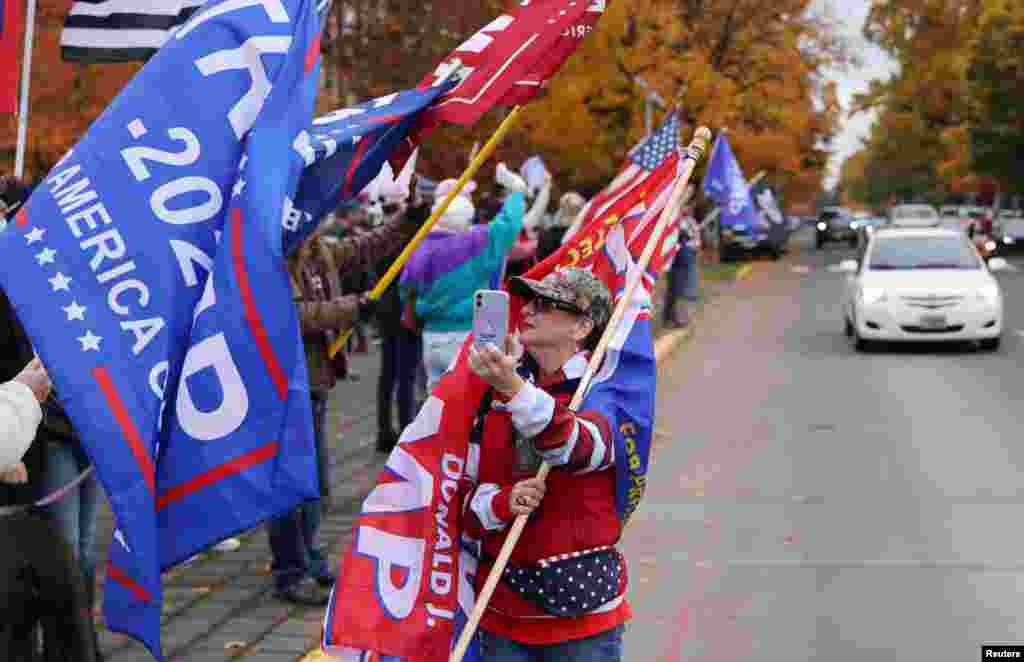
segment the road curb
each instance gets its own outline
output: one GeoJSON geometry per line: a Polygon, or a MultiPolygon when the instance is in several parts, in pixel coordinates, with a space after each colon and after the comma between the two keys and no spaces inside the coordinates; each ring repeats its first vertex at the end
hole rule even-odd
{"type": "Polygon", "coordinates": [[[753,270],[753,265],[749,264],[745,264],[738,269],[734,278],[735,282],[741,281],[749,276],[753,270]]]}

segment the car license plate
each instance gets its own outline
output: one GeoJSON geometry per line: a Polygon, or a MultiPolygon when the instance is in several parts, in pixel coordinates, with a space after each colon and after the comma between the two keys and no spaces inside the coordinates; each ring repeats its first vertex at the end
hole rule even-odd
{"type": "Polygon", "coordinates": [[[925,315],[920,318],[920,326],[925,329],[943,329],[947,327],[947,317],[944,315],[925,315]]]}

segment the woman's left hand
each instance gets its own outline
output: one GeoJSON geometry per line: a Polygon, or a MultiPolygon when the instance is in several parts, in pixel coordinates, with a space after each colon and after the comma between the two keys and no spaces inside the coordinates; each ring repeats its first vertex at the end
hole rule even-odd
{"type": "Polygon", "coordinates": [[[501,352],[495,345],[489,343],[481,347],[471,346],[469,356],[469,364],[472,370],[492,387],[510,399],[516,395],[524,384],[524,380],[520,377],[516,371],[517,360],[511,355],[501,352]]]}

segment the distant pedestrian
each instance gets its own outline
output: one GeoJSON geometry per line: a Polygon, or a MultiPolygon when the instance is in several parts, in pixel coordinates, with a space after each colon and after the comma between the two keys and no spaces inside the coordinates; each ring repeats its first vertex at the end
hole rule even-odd
{"type": "Polygon", "coordinates": [[[381,255],[392,253],[407,242],[417,228],[397,219],[372,230],[354,233],[341,240],[326,238],[316,231],[288,258],[288,269],[297,308],[308,371],[321,500],[304,503],[292,511],[272,519],[268,527],[275,595],[281,600],[307,606],[322,606],[327,603],[334,576],[328,569],[325,557],[317,543],[323,508],[330,502],[330,460],[326,434],[326,418],[329,393],[337,381],[334,362],[330,360],[329,352],[338,331],[352,326],[356,319],[368,313],[365,295],[343,295],[340,280],[341,272],[365,272],[381,255]]]}
{"type": "Polygon", "coordinates": [[[664,325],[668,328],[685,328],[689,326],[690,320],[689,307],[699,301],[699,270],[700,232],[690,211],[683,209],[678,238],[680,247],[668,273],[668,280],[663,315],[664,325]]]}
{"type": "Polygon", "coordinates": [[[561,195],[558,210],[548,226],[541,229],[538,234],[537,261],[540,262],[561,248],[564,236],[586,204],[586,200],[578,192],[572,191],[561,195]]]}
{"type": "MultiPolygon", "coordinates": [[[[420,331],[403,324],[403,306],[398,284],[392,284],[384,293],[376,306],[376,318],[381,336],[380,355],[380,371],[377,388],[377,428],[376,449],[387,454],[394,448],[401,432],[415,417],[415,386],[422,364],[422,339],[420,331]],[[397,430],[395,426],[395,404],[397,404],[397,430]]],[[[386,221],[402,216],[410,226],[421,226],[429,217],[431,207],[414,192],[410,206],[406,206],[405,195],[409,192],[385,188],[382,194],[385,204],[381,207],[386,221]]],[[[396,251],[378,262],[376,271],[382,276],[394,261],[400,251],[396,251]]]]}

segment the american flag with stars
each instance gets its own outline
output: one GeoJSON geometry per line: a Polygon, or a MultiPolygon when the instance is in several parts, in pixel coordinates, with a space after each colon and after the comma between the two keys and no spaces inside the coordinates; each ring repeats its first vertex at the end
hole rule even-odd
{"type": "MultiPolygon", "coordinates": [[[[566,241],[580,229],[588,226],[594,219],[615,212],[613,208],[617,204],[634,197],[629,194],[651,183],[652,176],[661,172],[663,167],[671,161],[677,161],[681,151],[680,132],[681,124],[678,112],[671,112],[659,128],[629,151],[623,168],[610,184],[589,202],[585,212],[566,235],[566,241]]],[[[623,217],[623,213],[617,215],[623,217]]]]}

